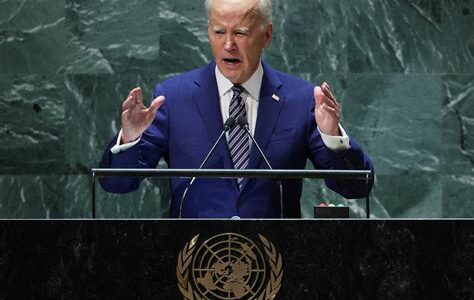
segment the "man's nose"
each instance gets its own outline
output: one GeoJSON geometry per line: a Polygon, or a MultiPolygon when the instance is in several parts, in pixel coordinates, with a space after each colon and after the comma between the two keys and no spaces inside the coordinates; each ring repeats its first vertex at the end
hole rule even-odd
{"type": "Polygon", "coordinates": [[[231,35],[227,36],[224,46],[225,50],[230,51],[235,49],[235,44],[233,39],[231,35]]]}

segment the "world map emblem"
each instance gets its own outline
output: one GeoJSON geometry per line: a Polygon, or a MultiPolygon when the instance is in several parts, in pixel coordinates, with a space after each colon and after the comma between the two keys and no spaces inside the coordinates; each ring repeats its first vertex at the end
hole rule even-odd
{"type": "Polygon", "coordinates": [[[179,288],[185,300],[224,299],[249,299],[261,300],[274,299],[280,288],[283,275],[282,258],[272,243],[262,235],[258,235],[259,239],[257,243],[243,235],[234,233],[223,233],[211,237],[200,244],[198,234],[187,243],[179,254],[176,268],[179,288]]]}

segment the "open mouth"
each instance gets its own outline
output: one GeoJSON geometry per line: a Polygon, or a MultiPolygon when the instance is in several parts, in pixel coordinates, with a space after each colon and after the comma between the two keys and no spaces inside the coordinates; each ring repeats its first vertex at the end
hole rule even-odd
{"type": "Polygon", "coordinates": [[[237,64],[241,62],[241,60],[240,59],[232,58],[224,58],[223,61],[227,64],[237,64]]]}

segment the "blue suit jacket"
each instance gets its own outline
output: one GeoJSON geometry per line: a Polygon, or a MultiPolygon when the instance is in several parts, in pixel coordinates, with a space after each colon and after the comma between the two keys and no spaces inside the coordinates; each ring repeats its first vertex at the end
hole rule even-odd
{"type": "MultiPolygon", "coordinates": [[[[116,136],[111,142],[105,151],[99,167],[136,168],[155,168],[160,158],[164,157],[170,168],[198,168],[200,164],[223,129],[215,72],[215,63],[211,63],[206,66],[174,77],[156,86],[153,97],[163,94],[166,98],[165,104],[158,110],[154,122],[146,131],[137,145],[119,154],[111,154],[110,149],[116,142],[116,136]]],[[[317,169],[359,169],[372,170],[372,163],[352,138],[350,150],[339,152],[330,151],[324,144],[316,127],[314,113],[313,85],[303,80],[274,70],[264,63],[264,71],[255,132],[255,138],[267,156],[270,163],[274,169],[304,169],[308,157],[317,169]],[[272,100],[272,94],[280,97],[279,101],[272,100]]],[[[228,218],[236,215],[245,218],[276,218],[280,216],[279,191],[278,186],[273,179],[244,179],[243,187],[240,191],[235,179],[197,179],[189,191],[184,204],[183,216],[190,218],[228,218]]],[[[283,180],[284,202],[284,215],[289,218],[300,217],[300,199],[302,188],[302,180],[283,180]]],[[[362,181],[340,181],[328,179],[325,183],[333,190],[348,198],[358,198],[366,195],[368,189],[362,181]]],[[[99,181],[105,190],[118,193],[125,193],[138,189],[141,179],[129,178],[103,178],[99,181]]],[[[204,167],[212,169],[232,169],[233,165],[226,141],[224,138],[204,167]]],[[[181,197],[190,179],[173,177],[170,181],[172,197],[170,212],[171,217],[177,217],[181,197]]],[[[248,169],[267,169],[265,162],[252,144],[248,169]]]]}

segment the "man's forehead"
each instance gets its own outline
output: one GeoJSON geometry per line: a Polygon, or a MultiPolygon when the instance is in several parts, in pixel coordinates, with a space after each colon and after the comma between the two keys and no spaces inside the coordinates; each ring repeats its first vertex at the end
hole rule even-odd
{"type": "Polygon", "coordinates": [[[214,26],[237,27],[241,28],[244,27],[250,28],[260,21],[260,17],[257,10],[253,8],[246,8],[241,9],[237,8],[220,9],[218,8],[210,11],[209,20],[209,25],[214,26]]]}
{"type": "Polygon", "coordinates": [[[255,18],[243,17],[242,16],[234,18],[213,18],[212,15],[208,23],[209,28],[216,30],[217,29],[230,29],[244,31],[248,31],[250,30],[259,24],[255,18]]]}
{"type": "Polygon", "coordinates": [[[254,14],[258,13],[258,0],[213,0],[210,7],[210,15],[225,15],[231,13],[235,13],[247,15],[254,14]]]}

